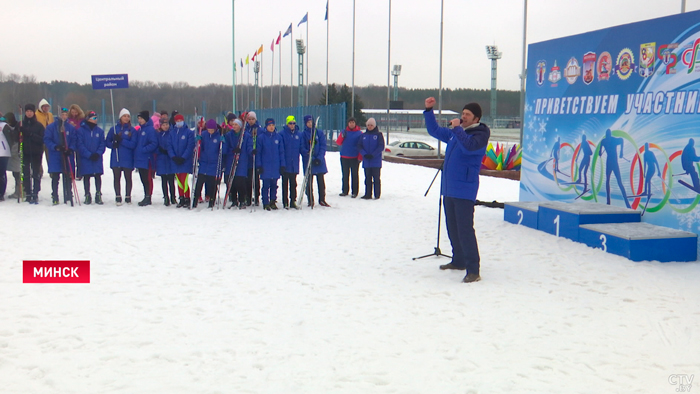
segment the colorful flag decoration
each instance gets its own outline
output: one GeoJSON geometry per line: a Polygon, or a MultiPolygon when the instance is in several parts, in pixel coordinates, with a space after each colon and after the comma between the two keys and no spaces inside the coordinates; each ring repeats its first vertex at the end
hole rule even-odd
{"type": "Polygon", "coordinates": [[[280,32],[277,39],[275,43],[277,45],[279,45],[282,37],[281,32],[280,32]]]}
{"type": "Polygon", "coordinates": [[[271,47],[270,48],[273,53],[274,51],[275,40],[274,37],[271,43],[271,47]]]}
{"type": "Polygon", "coordinates": [[[308,11],[299,23],[298,22],[298,27],[302,24],[307,22],[308,20],[308,11]]]}
{"type": "Polygon", "coordinates": [[[291,22],[288,28],[284,34],[283,37],[287,37],[285,36],[292,34],[292,24],[291,22]]]}
{"type": "Polygon", "coordinates": [[[253,61],[255,61],[256,54],[257,56],[257,51],[255,51],[251,59],[251,61],[255,62],[253,61]]]}
{"type": "Polygon", "coordinates": [[[263,46],[262,43],[259,49],[258,48],[257,54],[262,54],[263,52],[263,46]]]}
{"type": "Polygon", "coordinates": [[[243,60],[241,57],[241,68],[245,67],[244,66],[243,60]]]}
{"type": "Polygon", "coordinates": [[[328,0],[327,0],[326,11],[325,18],[323,19],[327,21],[328,19],[328,0]]]}
{"type": "Polygon", "coordinates": [[[245,63],[247,66],[249,63],[249,55],[247,55],[245,63]]]}
{"type": "Polygon", "coordinates": [[[520,146],[516,144],[509,150],[505,150],[504,146],[497,143],[495,150],[493,146],[490,142],[489,144],[486,153],[482,161],[482,169],[495,170],[520,170],[522,157],[522,150],[520,146]]]}

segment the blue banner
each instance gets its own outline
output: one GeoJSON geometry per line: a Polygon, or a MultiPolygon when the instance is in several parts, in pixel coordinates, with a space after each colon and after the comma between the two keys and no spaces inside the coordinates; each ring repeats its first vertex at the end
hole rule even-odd
{"type": "Polygon", "coordinates": [[[698,175],[700,158],[694,141],[700,138],[700,10],[591,32],[529,45],[520,197],[521,201],[585,201],[629,207],[641,211],[646,222],[700,233],[700,179],[698,175]]]}
{"type": "Polygon", "coordinates": [[[107,89],[123,89],[129,87],[128,80],[128,74],[113,74],[111,75],[92,75],[92,86],[94,90],[107,89]]]}

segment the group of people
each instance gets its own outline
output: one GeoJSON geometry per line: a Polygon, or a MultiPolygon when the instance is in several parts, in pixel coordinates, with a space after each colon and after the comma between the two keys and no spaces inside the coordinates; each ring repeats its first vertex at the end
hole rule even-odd
{"type": "MultiPolygon", "coordinates": [[[[72,202],[78,192],[75,180],[82,180],[84,187],[84,204],[103,204],[102,194],[103,154],[110,148],[110,164],[114,177],[115,201],[117,205],[132,204],[132,171],[138,170],[145,196],[138,206],[151,206],[155,176],[161,176],[163,205],[192,208],[205,201],[211,208],[224,193],[224,203],[240,209],[262,202],[265,210],[278,210],[278,180],[282,178],[282,208],[297,208],[297,175],[311,171],[305,192],[310,206],[314,202],[311,184],[315,176],[319,205],[327,207],[325,181],[327,140],[324,131],[317,128],[311,115],[304,116],[303,125],[298,125],[294,116],[287,116],[284,126],[278,128],[275,119],[266,119],[262,127],[253,111],[237,116],[229,112],[223,125],[211,120],[199,119],[194,130],[187,127],[184,116],[175,111],[170,116],[166,110],[152,116],[147,110],[139,112],[134,126],[129,110],[121,109],[117,123],[106,133],[98,125],[98,115],[92,110],[86,114],[78,105],[62,108],[55,120],[47,100],[41,100],[38,111],[32,103],[25,106],[23,118],[19,121],[11,110],[0,117],[0,201],[4,200],[7,183],[6,171],[11,171],[15,179],[15,192],[8,198],[19,199],[24,196],[26,202],[37,204],[43,172],[42,160],[45,153],[52,185],[52,205],[60,204],[59,185],[62,177],[62,198],[65,203],[72,202]],[[121,185],[122,176],[125,182],[124,194],[121,185]],[[93,178],[95,190],[93,200],[92,185],[93,178]]],[[[381,194],[380,172],[385,141],[372,117],[367,122],[367,131],[363,133],[352,117],[337,141],[340,151],[343,183],[341,196],[357,197],[359,192],[359,165],[361,161],[365,172],[365,199],[378,199],[381,194]]]]}

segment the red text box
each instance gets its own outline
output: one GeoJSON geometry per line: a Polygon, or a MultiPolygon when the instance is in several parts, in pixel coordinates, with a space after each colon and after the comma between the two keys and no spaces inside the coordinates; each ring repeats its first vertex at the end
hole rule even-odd
{"type": "Polygon", "coordinates": [[[90,283],[90,261],[66,260],[48,260],[44,261],[36,260],[23,260],[23,283],[90,283]]]}

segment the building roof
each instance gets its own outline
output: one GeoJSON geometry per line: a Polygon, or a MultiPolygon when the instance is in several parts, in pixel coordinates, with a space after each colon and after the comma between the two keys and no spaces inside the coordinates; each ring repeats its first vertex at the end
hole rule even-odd
{"type": "MultiPolygon", "coordinates": [[[[403,115],[422,115],[425,110],[415,109],[389,109],[390,114],[403,115]]],[[[387,109],[363,109],[360,111],[364,114],[386,114],[387,109]]],[[[444,110],[443,108],[442,113],[444,115],[460,115],[456,112],[451,110],[444,110]]],[[[434,110],[437,115],[438,110],[434,110]]]]}

